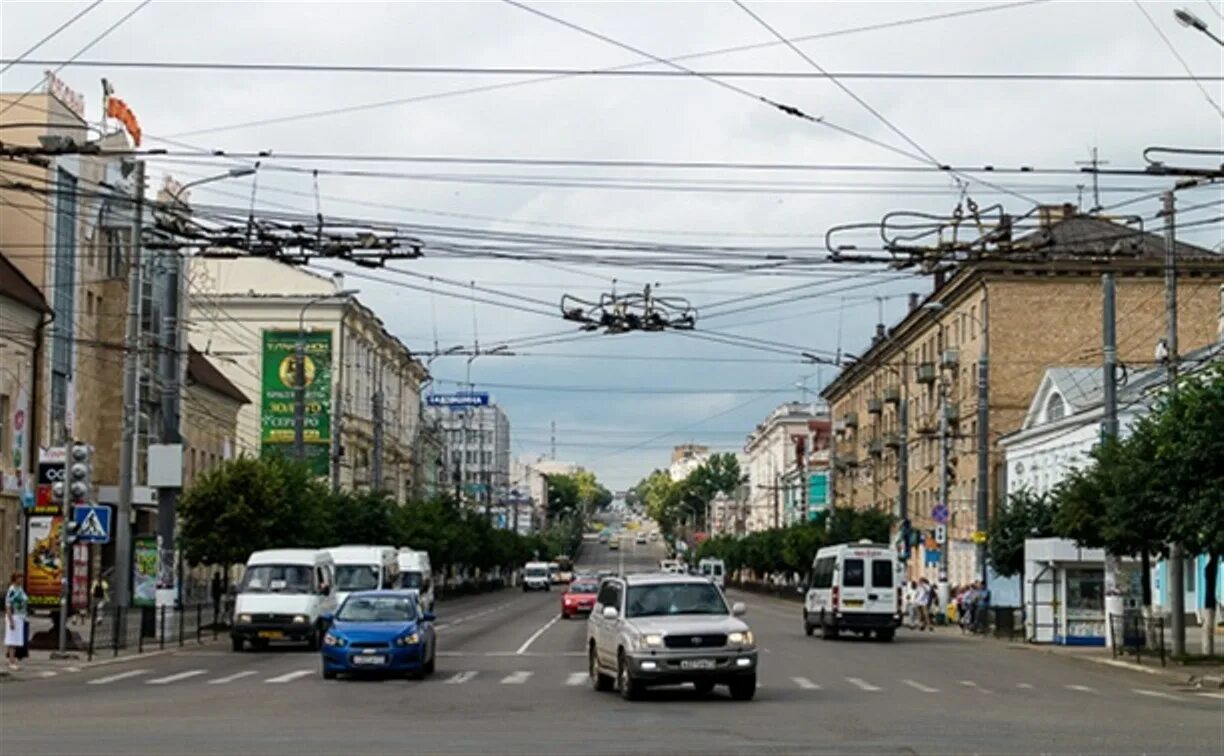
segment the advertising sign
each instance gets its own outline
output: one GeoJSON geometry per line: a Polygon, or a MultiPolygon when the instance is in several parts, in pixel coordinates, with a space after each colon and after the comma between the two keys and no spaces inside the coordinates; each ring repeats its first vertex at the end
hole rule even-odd
{"type": "Polygon", "coordinates": [[[62,518],[42,515],[28,517],[27,543],[26,586],[30,605],[34,607],[52,607],[59,606],[63,576],[63,556],[61,542],[62,518]]]}
{"type": "Polygon", "coordinates": [[[157,539],[152,536],[144,536],[133,539],[133,564],[132,587],[133,593],[132,606],[156,606],[158,559],[157,539]]]}
{"type": "Polygon", "coordinates": [[[458,408],[478,406],[488,406],[490,402],[490,395],[486,392],[463,392],[454,394],[431,394],[426,397],[427,406],[444,406],[454,408],[458,408]]]}
{"type": "Polygon", "coordinates": [[[28,422],[29,406],[29,396],[25,388],[18,390],[15,404],[9,417],[4,419],[12,429],[12,441],[11,458],[6,460],[15,472],[14,476],[6,474],[3,477],[3,489],[12,492],[25,492],[29,486],[27,471],[27,442],[29,435],[28,422]]]}
{"type": "Polygon", "coordinates": [[[52,515],[59,515],[61,511],[59,502],[53,498],[52,485],[57,482],[63,482],[66,474],[64,456],[64,450],[60,447],[44,450],[37,467],[35,490],[36,494],[35,503],[31,510],[31,514],[52,515]]]}
{"type": "Polygon", "coordinates": [[[329,473],[331,434],[332,384],[332,331],[264,331],[263,341],[261,413],[261,456],[293,457],[294,451],[294,418],[297,345],[300,337],[304,344],[305,409],[303,427],[305,460],[315,474],[322,476],[329,473]]]}
{"type": "Polygon", "coordinates": [[[89,546],[77,542],[73,547],[72,590],[71,596],[72,608],[81,610],[88,609],[89,605],[89,546]]]}

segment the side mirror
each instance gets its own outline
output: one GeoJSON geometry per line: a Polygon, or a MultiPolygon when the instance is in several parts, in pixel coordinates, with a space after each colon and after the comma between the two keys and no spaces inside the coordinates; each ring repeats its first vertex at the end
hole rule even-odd
{"type": "Polygon", "coordinates": [[[603,618],[609,620],[613,620],[618,619],[619,613],[616,607],[610,606],[603,607],[602,614],[603,618]]]}
{"type": "Polygon", "coordinates": [[[731,612],[735,616],[742,616],[746,614],[747,606],[742,602],[735,602],[732,606],[731,612]]]}
{"type": "Polygon", "coordinates": [[[798,585],[800,586],[796,586],[796,593],[800,595],[804,595],[806,594],[806,590],[804,586],[802,585],[798,585]]]}
{"type": "Polygon", "coordinates": [[[319,618],[322,623],[329,626],[334,622],[334,617],[333,613],[329,612],[321,613],[319,618]]]}
{"type": "Polygon", "coordinates": [[[435,621],[436,617],[434,613],[430,611],[423,612],[423,620],[427,622],[431,622],[435,621]]]}

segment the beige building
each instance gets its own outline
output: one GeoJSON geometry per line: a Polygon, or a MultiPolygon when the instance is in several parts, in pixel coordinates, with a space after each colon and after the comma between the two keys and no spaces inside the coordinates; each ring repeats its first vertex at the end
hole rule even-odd
{"type": "Polygon", "coordinates": [[[381,456],[381,486],[402,501],[413,491],[417,434],[421,423],[420,390],[428,372],[370,309],[351,296],[342,294],[342,281],[267,259],[193,259],[189,276],[190,344],[209,358],[232,384],[252,401],[238,411],[236,453],[261,454],[263,406],[263,344],[265,331],[296,331],[300,321],[306,333],[330,332],[332,346],[331,437],[330,472],[334,486],[348,489],[376,487],[379,470],[375,458],[376,427],[381,422],[383,452],[381,456]],[[381,396],[381,413],[375,409],[381,396]]]}
{"type": "Polygon", "coordinates": [[[779,406],[748,435],[744,449],[747,464],[745,468],[748,478],[747,510],[743,527],[749,532],[784,526],[786,522],[785,479],[789,473],[800,468],[812,446],[808,443],[811,433],[810,422],[825,416],[822,405],[806,402],[789,402],[779,406]]]}
{"type": "MultiPolygon", "coordinates": [[[[1012,253],[991,255],[960,266],[922,302],[915,301],[902,321],[876,338],[822,393],[831,404],[838,440],[835,450],[835,505],[898,511],[899,401],[908,399],[908,514],[915,530],[930,534],[936,526],[931,513],[940,502],[940,388],[946,386],[950,441],[948,509],[950,514],[948,559],[951,584],[964,583],[976,575],[975,551],[977,470],[977,361],[982,353],[988,357],[989,508],[992,513],[1004,489],[998,438],[1019,429],[1047,366],[1102,364],[1101,274],[1113,271],[1117,282],[1118,360],[1133,366],[1151,365],[1156,344],[1164,335],[1163,239],[1151,234],[1140,234],[1112,222],[1059,208],[1042,215],[1042,227],[1029,237],[1017,239],[1012,253]],[[1043,242],[1027,253],[1025,241],[1043,242]]],[[[1192,245],[1177,245],[1179,341],[1183,353],[1210,343],[1216,336],[1217,292],[1224,277],[1224,258],[1192,245]]],[[[924,546],[919,546],[910,561],[911,573],[937,578],[937,567],[924,564],[924,546]]]]}
{"type": "Polygon", "coordinates": [[[206,357],[195,349],[189,349],[182,415],[184,452],[184,466],[183,489],[188,490],[197,478],[235,456],[239,411],[251,403],[249,398],[240,390],[206,357]]]}

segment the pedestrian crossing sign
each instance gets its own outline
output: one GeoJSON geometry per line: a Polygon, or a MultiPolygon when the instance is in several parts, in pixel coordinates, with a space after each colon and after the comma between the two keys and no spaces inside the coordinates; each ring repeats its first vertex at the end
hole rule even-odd
{"type": "Polygon", "coordinates": [[[73,509],[73,520],[76,525],[76,536],[79,543],[106,543],[110,541],[111,510],[108,506],[78,505],[73,509]]]}

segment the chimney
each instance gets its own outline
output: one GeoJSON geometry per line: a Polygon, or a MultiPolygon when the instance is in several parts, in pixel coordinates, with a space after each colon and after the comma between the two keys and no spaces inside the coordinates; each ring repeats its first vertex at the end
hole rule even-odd
{"type": "Polygon", "coordinates": [[[877,344],[885,340],[886,334],[884,323],[877,323],[876,326],[875,334],[872,341],[873,345],[877,344]]]}
{"type": "Polygon", "coordinates": [[[340,291],[344,289],[345,278],[343,272],[332,272],[332,278],[336,291],[340,291]]]}
{"type": "Polygon", "coordinates": [[[916,292],[910,292],[908,295],[908,312],[917,309],[920,303],[920,294],[916,292]]]}

